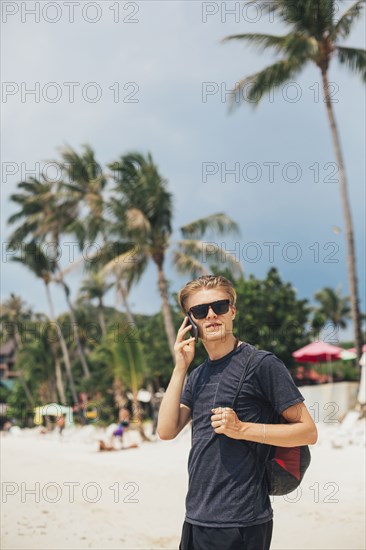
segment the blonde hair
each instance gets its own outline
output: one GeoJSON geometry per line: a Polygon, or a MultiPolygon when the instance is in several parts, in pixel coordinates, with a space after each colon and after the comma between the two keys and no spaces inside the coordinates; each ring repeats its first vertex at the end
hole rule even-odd
{"type": "Polygon", "coordinates": [[[231,304],[235,306],[236,300],[236,292],[232,284],[226,277],[217,275],[204,275],[187,283],[178,293],[178,298],[181,309],[186,312],[185,306],[188,298],[192,293],[204,288],[207,289],[222,288],[228,295],[230,299],[231,304]]]}

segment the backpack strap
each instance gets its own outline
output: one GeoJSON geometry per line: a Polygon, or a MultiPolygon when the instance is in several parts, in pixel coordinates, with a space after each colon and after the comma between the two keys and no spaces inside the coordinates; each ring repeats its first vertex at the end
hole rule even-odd
{"type": "MultiPolygon", "coordinates": [[[[267,444],[265,450],[261,449],[265,445],[260,445],[254,442],[242,440],[243,445],[244,445],[248,448],[255,458],[256,462],[256,467],[259,468],[261,464],[266,463],[269,457],[273,447],[267,444]],[[266,454],[263,456],[263,452],[266,454]]],[[[235,409],[235,402],[239,394],[245,379],[249,367],[249,363],[251,363],[255,356],[261,355],[256,366],[257,368],[267,356],[273,355],[273,352],[261,352],[260,350],[254,349],[249,358],[243,369],[243,371],[238,387],[232,408],[235,409]]],[[[271,416],[271,421],[273,418],[273,413],[271,416]]]]}
{"type": "MultiPolygon", "coordinates": [[[[254,349],[249,356],[247,361],[244,366],[243,370],[237,389],[231,408],[233,409],[235,408],[235,404],[242,387],[244,382],[250,366],[253,360],[260,352],[260,351],[255,348],[254,349]]],[[[257,366],[261,363],[264,358],[270,355],[274,355],[270,352],[265,352],[261,357],[257,366]]]]}
{"type": "Polygon", "coordinates": [[[257,353],[257,349],[255,347],[250,354],[244,366],[239,383],[237,389],[231,408],[234,410],[236,401],[241,389],[243,384],[250,365],[254,357],[257,353]]]}

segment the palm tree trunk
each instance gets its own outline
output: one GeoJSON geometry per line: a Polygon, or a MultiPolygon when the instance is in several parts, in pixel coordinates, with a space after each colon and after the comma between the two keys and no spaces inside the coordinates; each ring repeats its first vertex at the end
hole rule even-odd
{"type": "Polygon", "coordinates": [[[63,382],[62,380],[62,376],[61,365],[59,358],[55,355],[55,369],[56,385],[57,391],[60,401],[62,405],[67,405],[66,400],[63,382]]]}
{"type": "MultiPolygon", "coordinates": [[[[24,377],[23,369],[19,367],[20,374],[19,379],[22,385],[27,399],[33,410],[34,407],[34,400],[32,396],[27,383],[24,377]]],[[[17,323],[15,323],[15,330],[14,335],[15,339],[16,349],[19,350],[22,348],[22,344],[20,335],[18,329],[17,323]]]]}
{"type": "Polygon", "coordinates": [[[336,157],[339,169],[340,185],[341,199],[346,232],[347,253],[348,275],[351,303],[351,310],[352,316],[355,346],[358,360],[359,362],[361,355],[361,333],[357,279],[356,264],[356,260],[352,219],[350,207],[349,203],[347,179],[339,137],[329,92],[329,86],[327,70],[323,68],[322,73],[323,90],[332,136],[336,157]]]}
{"type": "Polygon", "coordinates": [[[73,328],[73,332],[76,343],[78,353],[83,370],[85,378],[88,379],[90,378],[90,372],[82,346],[80,341],[76,319],[73,307],[69,298],[69,294],[60,269],[59,269],[59,279],[65,293],[65,297],[69,308],[70,316],[73,328]]]}
{"type": "MultiPolygon", "coordinates": [[[[133,402],[132,406],[133,410],[133,422],[136,422],[139,433],[141,437],[142,441],[150,441],[150,439],[146,436],[143,425],[142,420],[142,409],[137,397],[138,389],[137,380],[134,367],[132,367],[133,363],[133,360],[130,354],[130,364],[133,371],[132,377],[133,395],[133,402]]],[[[116,282],[117,295],[119,295],[122,299],[128,321],[132,326],[136,326],[133,315],[129,307],[127,297],[128,293],[122,281],[117,279],[116,282]]],[[[137,340],[136,345],[141,349],[141,344],[140,340],[137,340]]]]}
{"type": "Polygon", "coordinates": [[[170,307],[168,295],[167,283],[163,271],[162,264],[157,263],[158,275],[158,281],[159,289],[162,301],[162,308],[164,323],[168,341],[170,351],[174,361],[175,361],[174,345],[176,339],[175,330],[170,307]]]}
{"type": "Polygon", "coordinates": [[[124,386],[122,382],[118,376],[115,376],[113,383],[113,394],[114,402],[118,409],[125,407],[127,407],[128,402],[128,398],[126,394],[124,386]]]}
{"type": "Polygon", "coordinates": [[[137,392],[133,392],[133,405],[132,403],[133,411],[133,417],[131,421],[136,422],[137,428],[141,437],[142,441],[148,442],[152,441],[146,436],[144,429],[142,421],[142,408],[140,403],[138,400],[137,396],[137,392]]]}
{"type": "Polygon", "coordinates": [[[102,333],[102,336],[105,337],[106,333],[106,328],[104,312],[104,307],[103,302],[101,298],[99,298],[98,311],[98,318],[102,333]]]}
{"type": "Polygon", "coordinates": [[[116,283],[117,295],[119,295],[122,299],[123,306],[124,306],[128,322],[132,325],[135,325],[135,323],[133,315],[129,307],[126,288],[124,286],[123,282],[117,279],[116,283]]]}
{"type": "MultiPolygon", "coordinates": [[[[75,405],[78,401],[77,396],[74,384],[71,365],[68,351],[64,337],[62,333],[61,327],[59,327],[58,335],[60,340],[60,344],[63,356],[66,371],[70,386],[70,389],[74,403],[75,405]]],[[[50,292],[49,285],[45,282],[48,303],[49,305],[51,320],[53,322],[58,326],[57,324],[50,292]]],[[[65,395],[64,389],[62,386],[62,394],[65,395]]],[[[57,372],[56,374],[56,381],[57,379],[57,372]]],[[[57,369],[57,363],[56,366],[57,369]]]]}
{"type": "Polygon", "coordinates": [[[57,355],[57,346],[56,342],[52,341],[50,343],[51,352],[54,360],[55,366],[55,383],[56,389],[58,396],[59,402],[63,405],[67,405],[65,394],[64,383],[63,385],[62,374],[61,363],[59,358],[57,355]]]}
{"type": "MultiPolygon", "coordinates": [[[[136,422],[138,430],[143,441],[150,441],[146,435],[144,431],[142,420],[142,408],[140,403],[138,400],[138,394],[139,384],[137,372],[133,355],[131,348],[128,343],[126,349],[129,360],[129,366],[130,370],[131,386],[133,398],[132,409],[133,407],[133,421],[136,422]]],[[[138,341],[137,346],[141,345],[138,341]]]]}

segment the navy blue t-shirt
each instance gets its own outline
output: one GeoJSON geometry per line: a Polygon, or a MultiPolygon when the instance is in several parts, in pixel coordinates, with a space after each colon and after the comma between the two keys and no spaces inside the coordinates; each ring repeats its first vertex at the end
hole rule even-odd
{"type": "MultiPolygon", "coordinates": [[[[192,444],[188,461],[189,485],[186,500],[186,512],[185,521],[191,524],[208,527],[245,527],[267,522],[273,517],[273,513],[264,476],[264,457],[271,446],[229,438],[222,434],[216,434],[211,425],[212,408],[232,406],[244,366],[250,354],[255,348],[249,344],[243,343],[232,352],[217,360],[207,360],[191,372],[183,389],[180,402],[191,409],[192,423],[192,444]]],[[[247,373],[246,378],[236,402],[235,411],[241,421],[264,423],[278,423],[280,414],[289,407],[304,400],[283,362],[274,355],[263,357],[264,352],[258,352],[247,373]]]]}

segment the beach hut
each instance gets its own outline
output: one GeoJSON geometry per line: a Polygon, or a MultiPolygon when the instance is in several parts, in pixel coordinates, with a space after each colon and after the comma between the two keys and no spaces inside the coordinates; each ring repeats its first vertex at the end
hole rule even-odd
{"type": "Polygon", "coordinates": [[[65,428],[70,427],[73,423],[73,411],[71,407],[64,406],[56,403],[51,403],[46,405],[37,407],[34,410],[34,423],[37,425],[41,425],[43,421],[43,416],[52,416],[57,417],[63,415],[65,418],[65,428]]]}

